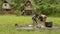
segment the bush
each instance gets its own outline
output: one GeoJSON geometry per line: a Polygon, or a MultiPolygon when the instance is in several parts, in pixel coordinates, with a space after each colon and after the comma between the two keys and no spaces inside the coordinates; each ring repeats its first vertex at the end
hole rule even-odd
{"type": "Polygon", "coordinates": [[[18,16],[20,15],[20,11],[18,10],[17,10],[13,13],[18,16]]]}

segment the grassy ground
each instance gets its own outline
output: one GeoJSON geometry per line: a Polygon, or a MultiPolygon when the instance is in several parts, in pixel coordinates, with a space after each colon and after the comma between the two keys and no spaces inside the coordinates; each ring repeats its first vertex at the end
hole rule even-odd
{"type": "MultiPolygon", "coordinates": [[[[52,34],[60,34],[60,30],[52,30],[51,33],[47,31],[49,30],[42,30],[41,32],[29,31],[24,30],[22,31],[23,30],[19,31],[21,30],[16,30],[14,26],[15,23],[18,23],[20,25],[27,26],[25,25],[32,24],[32,21],[30,16],[8,16],[4,15],[6,16],[0,16],[0,34],[49,34],[49,33],[52,34]]],[[[53,24],[56,26],[60,26],[60,18],[58,17],[48,17],[47,21],[48,20],[53,21],[53,24]]]]}

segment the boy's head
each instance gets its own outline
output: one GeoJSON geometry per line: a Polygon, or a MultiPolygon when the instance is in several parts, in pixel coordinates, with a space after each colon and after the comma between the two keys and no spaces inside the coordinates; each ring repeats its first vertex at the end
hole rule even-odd
{"type": "Polygon", "coordinates": [[[36,14],[35,13],[35,17],[38,17],[40,15],[36,14]]]}

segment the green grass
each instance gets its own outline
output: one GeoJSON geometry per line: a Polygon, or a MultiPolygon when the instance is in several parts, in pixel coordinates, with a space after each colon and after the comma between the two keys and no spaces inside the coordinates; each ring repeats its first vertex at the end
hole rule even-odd
{"type": "MultiPolygon", "coordinates": [[[[30,31],[22,30],[16,30],[14,26],[15,23],[18,23],[20,25],[27,26],[25,25],[32,24],[31,16],[11,16],[3,15],[5,16],[0,16],[0,34],[48,34],[50,33],[46,30],[42,30],[41,32],[30,31]]],[[[47,21],[48,20],[53,21],[53,25],[58,26],[60,26],[60,18],[58,17],[48,17],[47,21]]],[[[53,30],[52,29],[51,34],[60,34],[60,30],[53,30]]]]}

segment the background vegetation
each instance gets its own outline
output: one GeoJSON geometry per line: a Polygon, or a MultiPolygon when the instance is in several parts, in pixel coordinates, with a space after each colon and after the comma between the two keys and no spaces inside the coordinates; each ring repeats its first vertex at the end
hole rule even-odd
{"type": "MultiPolygon", "coordinates": [[[[31,3],[35,11],[40,14],[43,13],[47,15],[55,15],[60,16],[60,0],[32,0],[31,3]]],[[[16,11],[17,10],[21,12],[24,8],[24,4],[25,0],[11,0],[12,8],[12,10],[16,11]]],[[[2,13],[1,8],[2,10],[1,6],[2,8],[2,2],[3,4],[2,0],[0,0],[0,15],[2,13]]]]}

